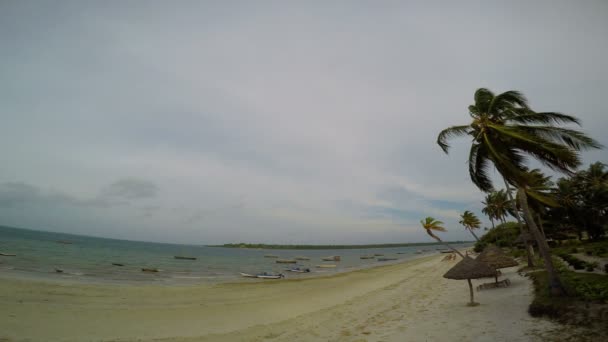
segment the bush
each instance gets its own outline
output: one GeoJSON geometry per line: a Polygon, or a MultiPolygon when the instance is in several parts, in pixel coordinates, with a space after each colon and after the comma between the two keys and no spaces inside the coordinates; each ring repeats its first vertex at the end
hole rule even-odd
{"type": "Polygon", "coordinates": [[[608,264],[605,264],[604,267],[604,272],[607,273],[608,273],[608,264]]]}
{"type": "Polygon", "coordinates": [[[593,251],[591,250],[586,250],[585,253],[587,256],[591,256],[593,255],[593,251]]]}
{"type": "Polygon", "coordinates": [[[574,247],[572,249],[571,247],[570,253],[578,253],[578,248],[574,247]]]}

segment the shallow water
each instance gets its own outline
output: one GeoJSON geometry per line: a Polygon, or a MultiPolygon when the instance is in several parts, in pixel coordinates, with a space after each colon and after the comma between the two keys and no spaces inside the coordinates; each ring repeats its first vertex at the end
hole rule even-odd
{"type": "MultiPolygon", "coordinates": [[[[419,246],[392,248],[323,250],[270,250],[225,248],[191,245],[167,244],[108,239],[58,233],[0,227],[0,252],[17,254],[13,257],[0,256],[0,274],[4,276],[34,278],[84,282],[180,284],[216,283],[243,280],[238,273],[280,272],[291,278],[323,275],[398,262],[436,253],[441,246],[419,246]],[[275,258],[264,258],[266,254],[276,255],[280,258],[289,259],[299,256],[309,257],[310,261],[299,261],[297,266],[311,268],[312,274],[286,273],[285,269],[296,265],[277,264],[275,258]],[[386,257],[398,258],[397,261],[380,262],[374,259],[360,259],[360,255],[382,254],[386,257]],[[340,254],[341,262],[325,262],[320,258],[340,254]],[[337,264],[335,269],[319,269],[314,267],[321,264],[337,264]],[[175,260],[174,255],[196,257],[197,260],[175,260]],[[141,268],[157,268],[159,273],[142,272],[141,268]],[[112,263],[120,263],[126,265],[122,267],[112,265],[112,263]],[[425,250],[424,254],[416,254],[417,250],[425,250]],[[57,274],[55,268],[65,271],[57,274]]],[[[467,243],[456,247],[469,247],[467,243]]]]}

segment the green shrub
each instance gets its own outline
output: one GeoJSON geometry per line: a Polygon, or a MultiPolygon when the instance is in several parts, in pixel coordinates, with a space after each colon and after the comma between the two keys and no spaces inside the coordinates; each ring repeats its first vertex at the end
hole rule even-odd
{"type": "Polygon", "coordinates": [[[578,253],[578,248],[574,247],[572,249],[571,247],[570,253],[578,253]]]}

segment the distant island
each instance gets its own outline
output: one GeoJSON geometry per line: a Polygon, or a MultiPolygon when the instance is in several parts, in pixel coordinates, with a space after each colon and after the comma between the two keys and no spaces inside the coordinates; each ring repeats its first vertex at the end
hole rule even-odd
{"type": "MultiPolygon", "coordinates": [[[[425,242],[423,243],[405,243],[383,244],[350,245],[291,245],[269,244],[232,243],[230,244],[216,245],[208,246],[211,247],[236,248],[259,249],[295,249],[306,250],[304,249],[312,250],[335,249],[359,249],[382,248],[408,247],[415,246],[435,246],[437,245],[442,246],[442,244],[435,242],[425,242]]],[[[454,244],[473,243],[473,241],[452,241],[448,243],[454,244]]]]}

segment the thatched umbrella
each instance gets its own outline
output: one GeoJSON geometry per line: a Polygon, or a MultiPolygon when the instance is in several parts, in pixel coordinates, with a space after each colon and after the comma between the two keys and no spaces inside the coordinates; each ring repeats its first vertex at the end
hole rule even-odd
{"type": "MultiPolygon", "coordinates": [[[[475,260],[483,262],[491,266],[492,268],[497,269],[516,266],[518,265],[518,262],[514,259],[506,255],[498,246],[490,245],[485,248],[479,255],[475,260]]],[[[496,283],[498,283],[498,272],[494,274],[496,283]]]]}
{"type": "Polygon", "coordinates": [[[462,260],[444,274],[443,277],[449,279],[463,280],[467,279],[470,291],[470,301],[469,306],[475,306],[479,304],[474,302],[474,293],[471,279],[490,277],[495,275],[496,271],[486,264],[471,258],[469,256],[465,256],[462,260]]]}

